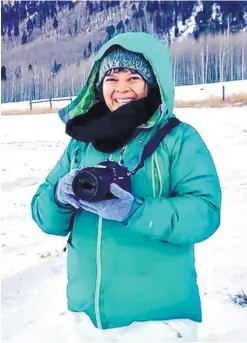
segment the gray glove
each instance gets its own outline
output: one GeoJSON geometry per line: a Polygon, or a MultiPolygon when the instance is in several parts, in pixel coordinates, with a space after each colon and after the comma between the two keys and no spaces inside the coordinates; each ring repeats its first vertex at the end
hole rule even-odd
{"type": "Polygon", "coordinates": [[[79,201],[75,196],[72,189],[72,183],[74,178],[78,173],[80,169],[74,169],[68,173],[59,180],[55,188],[55,196],[57,203],[58,201],[58,205],[62,205],[64,206],[71,207],[71,206],[77,209],[81,208],[79,201]]]}
{"type": "Polygon", "coordinates": [[[104,218],[110,220],[115,220],[121,222],[129,218],[141,205],[135,203],[133,195],[128,192],[124,190],[116,184],[112,183],[110,186],[110,190],[112,194],[116,196],[116,198],[110,200],[106,200],[98,202],[89,202],[81,200],[79,201],[80,205],[83,209],[103,217],[104,218]]]}

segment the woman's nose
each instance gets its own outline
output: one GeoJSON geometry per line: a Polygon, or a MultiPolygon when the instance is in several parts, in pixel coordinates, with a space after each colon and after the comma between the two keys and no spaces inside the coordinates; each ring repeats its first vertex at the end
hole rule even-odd
{"type": "Polygon", "coordinates": [[[115,91],[119,92],[123,92],[131,90],[130,89],[129,85],[125,82],[118,82],[115,88],[115,91]]]}

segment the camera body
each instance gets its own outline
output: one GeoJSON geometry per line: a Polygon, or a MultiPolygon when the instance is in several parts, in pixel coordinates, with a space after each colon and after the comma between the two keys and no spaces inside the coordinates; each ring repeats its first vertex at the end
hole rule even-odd
{"type": "Polygon", "coordinates": [[[120,187],[126,191],[131,193],[131,174],[127,168],[118,164],[117,162],[111,161],[103,161],[95,167],[90,167],[82,169],[79,172],[75,177],[72,183],[72,188],[75,195],[78,198],[85,201],[94,202],[112,199],[116,197],[110,192],[110,183],[116,183],[120,187]]]}

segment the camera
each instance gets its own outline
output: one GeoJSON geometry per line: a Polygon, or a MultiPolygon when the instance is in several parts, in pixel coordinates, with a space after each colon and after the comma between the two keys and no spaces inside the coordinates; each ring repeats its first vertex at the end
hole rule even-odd
{"type": "Polygon", "coordinates": [[[110,183],[116,183],[120,187],[128,192],[131,192],[131,174],[127,168],[118,164],[117,162],[111,161],[105,161],[100,163],[95,167],[90,167],[82,169],[79,172],[75,177],[72,183],[72,188],[74,193],[76,197],[82,200],[93,202],[112,199],[116,197],[110,192],[110,183]]]}

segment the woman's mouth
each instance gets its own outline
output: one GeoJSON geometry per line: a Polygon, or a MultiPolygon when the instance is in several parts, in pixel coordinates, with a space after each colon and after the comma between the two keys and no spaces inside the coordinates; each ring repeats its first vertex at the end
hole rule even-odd
{"type": "Polygon", "coordinates": [[[130,102],[135,100],[135,98],[127,98],[123,99],[115,99],[115,102],[119,105],[124,105],[130,102]]]}

